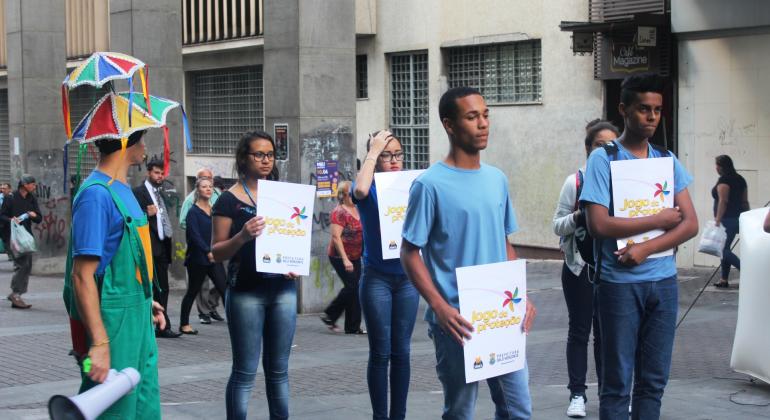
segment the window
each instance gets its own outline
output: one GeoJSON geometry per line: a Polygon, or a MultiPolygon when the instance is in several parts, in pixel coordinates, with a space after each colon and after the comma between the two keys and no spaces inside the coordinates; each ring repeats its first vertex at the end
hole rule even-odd
{"type": "Polygon", "coordinates": [[[469,86],[478,89],[486,99],[487,103],[515,103],[542,102],[542,95],[541,44],[540,40],[535,40],[501,44],[459,47],[449,49],[449,87],[469,86]]]}
{"type": "Polygon", "coordinates": [[[191,129],[192,130],[192,154],[232,155],[239,139],[243,133],[257,129],[264,130],[264,108],[262,66],[249,67],[192,73],[191,129]]]}
{"type": "Polygon", "coordinates": [[[13,184],[11,178],[11,149],[9,135],[8,99],[7,89],[0,90],[0,183],[7,182],[13,184]]]}
{"type": "Polygon", "coordinates": [[[368,98],[368,82],[367,78],[368,74],[367,65],[367,55],[356,55],[356,85],[357,89],[356,98],[359,99],[364,99],[368,98]]]}
{"type": "Polygon", "coordinates": [[[390,57],[391,70],[390,109],[391,128],[394,134],[401,140],[404,153],[404,169],[421,169],[429,167],[428,106],[428,53],[416,53],[394,55],[390,57]]]}

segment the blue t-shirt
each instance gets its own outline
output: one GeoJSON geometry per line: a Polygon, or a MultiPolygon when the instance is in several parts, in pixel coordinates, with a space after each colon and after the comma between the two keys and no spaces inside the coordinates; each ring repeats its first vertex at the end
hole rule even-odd
{"type": "MultiPolygon", "coordinates": [[[[73,204],[72,217],[72,245],[73,257],[82,256],[93,256],[100,257],[100,262],[96,274],[102,275],[116,253],[122,238],[124,226],[123,217],[115,204],[109,191],[102,186],[93,185],[79,192],[73,204]]],[[[144,214],[134,195],[130,186],[117,180],[109,187],[116,193],[132,216],[140,219],[144,214]]],[[[111,176],[94,169],[85,182],[96,180],[107,182],[111,181],[111,176]]]]}
{"type": "MultiPolygon", "coordinates": [[[[380,223],[376,187],[374,181],[372,181],[368,196],[362,200],[358,200],[353,196],[352,198],[358,209],[363,230],[363,251],[362,256],[364,265],[385,273],[402,275],[405,274],[399,258],[393,259],[383,260],[382,256],[380,223]]],[[[352,185],[351,191],[356,186],[352,185]]]]}
{"type": "MultiPolygon", "coordinates": [[[[507,261],[507,236],[518,229],[515,213],[509,195],[507,178],[499,169],[482,163],[480,169],[470,170],[453,167],[438,161],[416,179],[411,187],[402,235],[405,240],[422,249],[423,259],[439,292],[450,305],[459,308],[458,290],[455,269],[461,267],[507,261]]],[[[435,324],[435,315],[429,307],[424,319],[435,324]]]]}
{"type": "MultiPolygon", "coordinates": [[[[658,281],[677,275],[676,266],[674,256],[647,259],[640,265],[633,267],[627,267],[618,263],[618,258],[614,253],[617,249],[616,240],[610,239],[601,240],[602,248],[601,280],[616,283],[632,283],[658,281]]],[[[611,196],[610,189],[610,159],[604,148],[597,148],[588,158],[582,191],[580,197],[580,202],[597,204],[609,209],[611,196]]],[[[669,152],[674,162],[674,193],[677,194],[686,189],[692,181],[692,177],[681,164],[673,153],[669,152]]],[[[618,151],[615,160],[638,159],[622,146],[619,142],[615,141],[618,151]]],[[[648,157],[665,157],[652,147],[648,145],[648,157]]]]}

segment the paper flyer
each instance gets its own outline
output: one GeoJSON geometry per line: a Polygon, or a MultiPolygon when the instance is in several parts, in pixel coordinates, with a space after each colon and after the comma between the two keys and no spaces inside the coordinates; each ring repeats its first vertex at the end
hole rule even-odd
{"type": "Polygon", "coordinates": [[[316,161],[316,181],[317,189],[316,194],[318,198],[336,198],[337,194],[338,178],[337,161],[333,160],[316,161]]]}
{"type": "MultiPolygon", "coordinates": [[[[673,158],[668,156],[663,158],[637,159],[614,161],[610,162],[614,216],[628,218],[650,216],[658,213],[666,208],[673,208],[674,202],[674,193],[673,158]]],[[[661,235],[664,231],[658,229],[630,237],[617,240],[618,249],[622,249],[629,243],[641,243],[661,235]]],[[[651,255],[647,258],[656,258],[673,255],[673,248],[662,252],[651,255]]]]}
{"type": "Polygon", "coordinates": [[[520,259],[506,262],[458,268],[456,270],[461,315],[473,325],[474,329],[471,339],[466,341],[464,347],[465,370],[466,384],[516,371],[524,368],[526,360],[526,336],[523,331],[522,324],[526,311],[526,261],[520,259]]]}
{"type": "Polygon", "coordinates": [[[409,195],[409,190],[413,181],[425,170],[411,170],[409,171],[387,172],[375,173],[374,177],[377,191],[378,205],[382,246],[382,256],[384,260],[399,258],[400,254],[402,228],[405,218],[409,195]]]}
{"type": "Polygon", "coordinates": [[[291,272],[301,275],[309,275],[311,248],[312,216],[315,199],[316,186],[281,182],[260,180],[258,184],[257,209],[257,215],[265,218],[266,225],[261,235],[255,238],[255,245],[256,267],[258,272],[285,274],[291,272]]]}

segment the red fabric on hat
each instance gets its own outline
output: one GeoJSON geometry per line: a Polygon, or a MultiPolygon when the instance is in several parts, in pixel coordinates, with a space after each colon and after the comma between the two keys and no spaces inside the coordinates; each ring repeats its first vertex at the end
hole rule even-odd
{"type": "Polygon", "coordinates": [[[91,138],[105,134],[117,134],[118,130],[115,124],[113,117],[112,103],[109,99],[104,101],[94,113],[90,124],[86,134],[85,138],[91,138]]]}
{"type": "Polygon", "coordinates": [[[107,56],[113,63],[119,67],[125,72],[129,72],[132,68],[136,66],[136,63],[131,62],[123,59],[118,58],[114,56],[107,56]]]}

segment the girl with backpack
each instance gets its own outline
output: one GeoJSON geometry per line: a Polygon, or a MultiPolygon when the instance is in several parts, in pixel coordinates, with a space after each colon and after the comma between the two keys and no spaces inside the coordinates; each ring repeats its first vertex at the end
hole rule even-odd
{"type": "MultiPolygon", "coordinates": [[[[585,225],[585,216],[577,204],[582,185],[584,167],[567,177],[562,188],[552,223],[554,233],[560,237],[560,248],[564,255],[564,261],[561,278],[569,319],[568,335],[566,352],[570,394],[570,402],[567,412],[568,417],[586,417],[585,405],[586,401],[587,348],[592,326],[594,330],[594,356],[598,378],[600,366],[600,353],[598,323],[593,306],[593,286],[591,276],[593,270],[585,260],[592,262],[589,254],[581,258],[581,247],[584,255],[592,252],[591,240],[585,225]]],[[[613,124],[605,121],[594,121],[586,127],[585,149],[588,156],[595,149],[617,138],[619,131],[613,124]]]]}

